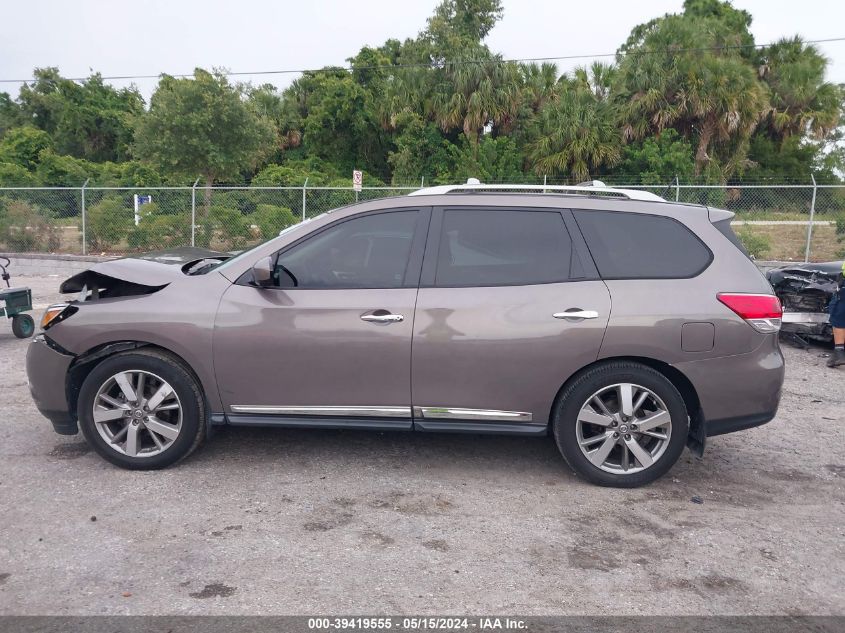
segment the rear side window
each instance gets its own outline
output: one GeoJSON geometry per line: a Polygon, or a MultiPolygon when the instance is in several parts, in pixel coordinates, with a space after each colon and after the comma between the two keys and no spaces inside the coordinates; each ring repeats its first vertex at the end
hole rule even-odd
{"type": "Polygon", "coordinates": [[[559,282],[569,280],[573,252],[571,240],[561,215],[557,212],[518,210],[445,210],[439,246],[435,284],[439,286],[473,286],[526,285],[559,282]]]}
{"type": "Polygon", "coordinates": [[[694,277],[703,271],[712,260],[712,254],[699,238],[678,221],[665,217],[624,212],[598,211],[573,211],[601,276],[606,279],[629,279],[638,278],[665,279],[694,277]]]}

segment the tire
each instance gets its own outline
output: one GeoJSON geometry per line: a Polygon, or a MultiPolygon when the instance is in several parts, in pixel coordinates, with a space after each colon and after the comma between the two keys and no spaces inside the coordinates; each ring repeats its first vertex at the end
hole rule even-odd
{"type": "Polygon", "coordinates": [[[27,314],[19,314],[12,317],[12,330],[15,336],[19,338],[30,338],[34,333],[34,321],[31,315],[27,314]]]}
{"type": "Polygon", "coordinates": [[[190,370],[179,360],[164,352],[142,349],[117,354],[102,361],[91,371],[82,384],[77,409],[80,429],[89,444],[107,461],[124,468],[134,470],[154,470],[172,465],[190,455],[200,444],[205,436],[205,406],[200,386],[190,370]],[[144,395],[132,405],[125,388],[128,384],[129,393],[136,394],[139,382],[144,395]]]}
{"type": "Polygon", "coordinates": [[[688,413],[682,396],[668,378],[650,367],[635,362],[617,361],[599,365],[586,371],[567,386],[556,402],[552,421],[555,440],[561,453],[569,465],[577,474],[591,482],[603,486],[631,488],[650,483],[668,472],[679,458],[686,444],[689,428],[688,413]],[[627,415],[619,404],[626,401],[634,404],[627,409],[635,415],[627,415]],[[633,410],[641,396],[644,402],[633,410]]]}

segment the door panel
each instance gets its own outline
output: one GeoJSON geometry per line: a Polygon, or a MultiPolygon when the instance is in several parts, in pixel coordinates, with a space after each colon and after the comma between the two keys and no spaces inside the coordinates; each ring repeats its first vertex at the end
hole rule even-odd
{"type": "Polygon", "coordinates": [[[215,371],[225,411],[232,423],[256,421],[242,416],[260,416],[263,423],[298,423],[361,426],[364,420],[378,420],[378,426],[411,426],[410,370],[413,315],[425,236],[430,214],[427,209],[380,210],[340,220],[281,250],[275,258],[272,288],[256,288],[249,277],[241,280],[223,295],[215,323],[214,346],[215,371]]]}
{"type": "MultiPolygon", "coordinates": [[[[582,367],[596,360],[610,312],[610,298],[605,284],[599,280],[525,286],[470,288],[420,288],[414,326],[413,361],[413,403],[415,407],[469,409],[505,412],[503,416],[490,415],[484,418],[492,422],[546,424],[548,420],[553,400],[563,382],[582,367]],[[558,319],[553,315],[573,308],[598,312],[597,318],[578,320],[558,319]],[[532,419],[521,418],[518,413],[529,413],[532,419]]],[[[452,419],[479,419],[457,413],[452,419]]]]}
{"type": "Polygon", "coordinates": [[[214,350],[215,370],[226,413],[261,413],[244,407],[320,407],[309,411],[263,411],[268,414],[409,417],[411,332],[416,288],[327,290],[303,289],[264,289],[234,285],[223,295],[215,326],[214,350]],[[402,321],[372,322],[360,318],[380,311],[405,317],[402,321]],[[330,411],[325,407],[360,407],[376,411],[330,411]],[[403,411],[378,411],[399,406],[403,411]]]}
{"type": "Polygon", "coordinates": [[[412,367],[412,391],[415,419],[422,419],[421,428],[444,429],[452,422],[456,427],[478,429],[486,424],[514,432],[536,425],[546,425],[556,392],[568,377],[597,358],[610,312],[610,299],[606,284],[598,280],[579,233],[566,227],[573,224],[569,212],[550,209],[456,207],[433,210],[415,316],[412,367]],[[580,318],[565,317],[566,312],[581,311],[580,318]]]}

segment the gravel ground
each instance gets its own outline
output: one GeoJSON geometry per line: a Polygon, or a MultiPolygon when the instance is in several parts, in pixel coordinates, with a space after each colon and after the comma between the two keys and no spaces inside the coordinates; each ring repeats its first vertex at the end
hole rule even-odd
{"type": "MultiPolygon", "coordinates": [[[[549,439],[476,436],[226,428],[189,460],[170,470],[146,473],[118,470],[90,452],[81,437],[58,437],[30,402],[24,371],[25,342],[0,328],[0,391],[6,412],[0,425],[0,614],[294,614],[317,613],[681,614],[845,614],[845,372],[824,367],[825,349],[787,349],[787,378],[780,414],[767,426],[711,439],[703,461],[686,453],[669,475],[649,487],[628,491],[596,488],[571,475],[549,439]]],[[[32,285],[38,307],[55,300],[59,278],[16,277],[16,285],[32,285]]]]}

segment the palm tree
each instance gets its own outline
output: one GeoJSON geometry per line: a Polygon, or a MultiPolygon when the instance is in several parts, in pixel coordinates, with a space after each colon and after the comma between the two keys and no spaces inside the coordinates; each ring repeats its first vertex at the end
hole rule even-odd
{"type": "Polygon", "coordinates": [[[782,142],[791,136],[809,134],[819,139],[828,135],[839,123],[841,90],[835,85],[824,80],[827,61],[814,46],[805,44],[798,36],[787,39],[782,39],[762,51],[762,63],[760,67],[760,75],[769,88],[771,97],[771,108],[765,121],[772,135],[782,142]]]}
{"type": "Polygon", "coordinates": [[[591,92],[598,101],[608,101],[611,97],[613,85],[617,74],[617,69],[614,65],[596,61],[592,63],[589,67],[577,67],[574,71],[573,75],[575,80],[581,88],[585,89],[591,92]]]}
{"type": "Polygon", "coordinates": [[[505,124],[518,113],[522,97],[518,76],[519,70],[516,65],[503,62],[500,56],[492,56],[484,46],[466,49],[459,55],[447,61],[439,72],[439,79],[434,87],[428,107],[428,114],[445,133],[459,128],[473,147],[477,145],[479,137],[487,127],[505,124]]]}
{"type": "Polygon", "coordinates": [[[549,101],[557,97],[556,87],[558,80],[558,70],[556,64],[546,63],[539,64],[533,63],[520,64],[521,80],[525,100],[535,114],[549,101]]]}
{"type": "Polygon", "coordinates": [[[615,106],[610,102],[597,99],[594,94],[575,81],[563,79],[558,88],[558,98],[550,101],[539,111],[533,134],[533,141],[529,147],[529,157],[537,174],[566,174],[577,180],[585,180],[591,174],[615,165],[621,160],[622,141],[619,131],[615,106]]]}
{"type": "Polygon", "coordinates": [[[768,91],[745,58],[732,49],[710,50],[711,47],[736,45],[744,41],[744,34],[726,31],[726,25],[715,20],[702,18],[692,19],[671,15],[650,23],[638,46],[628,49],[619,66],[618,94],[622,105],[623,135],[626,140],[639,139],[671,127],[695,142],[695,174],[700,175],[716,159],[715,166],[730,171],[743,164],[749,138],[762,118],[769,112],[768,91]],[[688,49],[677,54],[671,49],[688,49]]]}

